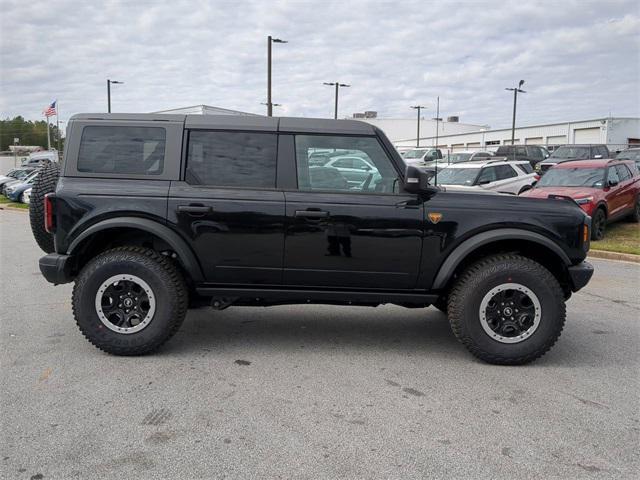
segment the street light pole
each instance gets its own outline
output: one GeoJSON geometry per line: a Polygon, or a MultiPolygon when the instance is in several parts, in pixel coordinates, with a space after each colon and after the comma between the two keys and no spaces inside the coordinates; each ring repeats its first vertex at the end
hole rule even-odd
{"type": "Polygon", "coordinates": [[[440,119],[439,116],[439,95],[437,98],[437,106],[436,119],[435,117],[436,123],[436,129],[435,144],[434,146],[437,150],[438,146],[439,124],[440,119]]]}
{"type": "Polygon", "coordinates": [[[288,43],[287,41],[275,38],[275,40],[270,34],[268,37],[268,42],[267,61],[268,65],[267,78],[267,114],[270,118],[273,112],[272,93],[272,43],[288,43]]]}
{"type": "Polygon", "coordinates": [[[108,113],[111,113],[111,92],[110,85],[113,84],[123,84],[124,82],[107,79],[107,93],[108,109],[108,113]]]}
{"type": "Polygon", "coordinates": [[[520,93],[525,93],[527,92],[521,89],[522,85],[526,82],[524,80],[520,80],[517,88],[505,88],[505,90],[512,91],[514,92],[513,113],[512,122],[512,126],[511,145],[514,145],[515,139],[515,126],[516,116],[517,94],[520,93]]]}
{"type": "Polygon", "coordinates": [[[420,115],[421,109],[427,108],[426,107],[419,105],[416,106],[412,106],[409,108],[416,109],[417,111],[417,130],[416,147],[419,147],[420,135],[420,115]]]}
{"type": "Polygon", "coordinates": [[[334,111],[334,119],[338,119],[338,103],[339,91],[339,87],[349,87],[352,85],[335,82],[323,82],[324,85],[331,86],[335,86],[335,90],[334,111]]]}

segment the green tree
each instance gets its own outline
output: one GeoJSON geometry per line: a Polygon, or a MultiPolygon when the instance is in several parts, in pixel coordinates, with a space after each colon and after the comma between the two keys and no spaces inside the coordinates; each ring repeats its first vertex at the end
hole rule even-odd
{"type": "MultiPolygon", "coordinates": [[[[9,146],[13,144],[13,138],[20,138],[20,145],[38,146],[47,149],[47,128],[46,121],[27,121],[21,116],[17,116],[11,119],[0,120],[0,151],[5,151],[9,150],[9,146]]],[[[52,148],[57,148],[58,130],[54,123],[50,128],[51,144],[52,148]]],[[[63,137],[60,143],[62,148],[64,141],[63,137]]]]}

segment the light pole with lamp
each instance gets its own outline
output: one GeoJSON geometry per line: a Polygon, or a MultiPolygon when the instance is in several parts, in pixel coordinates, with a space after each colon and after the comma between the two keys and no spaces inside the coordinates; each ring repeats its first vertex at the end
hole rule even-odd
{"type": "Polygon", "coordinates": [[[338,119],[338,105],[339,87],[349,87],[352,85],[336,82],[323,82],[324,85],[331,86],[335,86],[335,98],[334,115],[334,119],[338,119]]]}
{"type": "Polygon", "coordinates": [[[513,115],[512,122],[512,126],[511,145],[514,145],[515,139],[515,124],[516,116],[517,94],[520,93],[527,93],[521,89],[522,85],[526,82],[524,80],[520,80],[517,88],[505,88],[505,90],[512,91],[514,92],[513,115]]]}
{"type": "Polygon", "coordinates": [[[113,80],[107,79],[107,93],[108,109],[108,113],[111,113],[111,84],[123,84],[124,82],[113,80]]]}
{"type": "Polygon", "coordinates": [[[270,34],[268,37],[268,46],[267,59],[268,63],[267,82],[267,114],[270,118],[273,112],[272,93],[272,43],[288,43],[287,41],[277,38],[273,38],[270,34]]]}
{"type": "Polygon", "coordinates": [[[417,130],[416,147],[419,147],[420,135],[420,115],[421,109],[425,109],[426,107],[419,105],[415,105],[417,106],[410,106],[410,108],[418,110],[417,111],[417,130]]]}

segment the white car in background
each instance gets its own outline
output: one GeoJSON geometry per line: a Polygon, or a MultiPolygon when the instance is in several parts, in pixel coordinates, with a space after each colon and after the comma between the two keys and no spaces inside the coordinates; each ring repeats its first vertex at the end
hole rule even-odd
{"type": "Polygon", "coordinates": [[[346,155],[333,158],[324,165],[324,167],[333,168],[337,169],[347,181],[350,187],[356,187],[362,184],[368,177],[377,175],[378,171],[374,165],[369,160],[356,156],[350,156],[346,155]]]}
{"type": "MultiPolygon", "coordinates": [[[[487,151],[459,151],[445,154],[442,158],[437,160],[437,165],[438,169],[443,168],[449,165],[467,162],[488,160],[494,158],[494,154],[487,151]]],[[[436,167],[436,160],[430,161],[425,164],[426,167],[431,168],[436,167]]]]}
{"type": "Polygon", "coordinates": [[[458,189],[467,191],[474,190],[486,190],[517,195],[532,188],[539,178],[528,161],[506,161],[502,159],[468,162],[449,165],[438,171],[437,178],[432,179],[439,185],[445,186],[448,191],[454,191],[458,189]]]}
{"type": "Polygon", "coordinates": [[[401,154],[404,160],[405,164],[410,165],[419,165],[438,159],[442,160],[443,156],[440,149],[436,149],[432,147],[427,147],[425,148],[416,148],[409,150],[405,151],[401,154]]]}
{"type": "Polygon", "coordinates": [[[29,188],[23,192],[21,197],[21,201],[26,204],[30,204],[30,200],[32,189],[33,188],[29,188]]]}

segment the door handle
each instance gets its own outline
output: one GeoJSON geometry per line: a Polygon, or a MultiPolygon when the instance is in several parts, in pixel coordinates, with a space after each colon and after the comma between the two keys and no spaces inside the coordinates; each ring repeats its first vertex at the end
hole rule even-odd
{"type": "Polygon", "coordinates": [[[200,214],[200,215],[212,212],[212,207],[208,206],[200,205],[179,205],[177,208],[178,213],[196,214],[200,214]]]}
{"type": "Polygon", "coordinates": [[[296,210],[295,213],[295,217],[318,218],[325,218],[329,216],[329,212],[328,211],[316,210],[296,210]]]}

